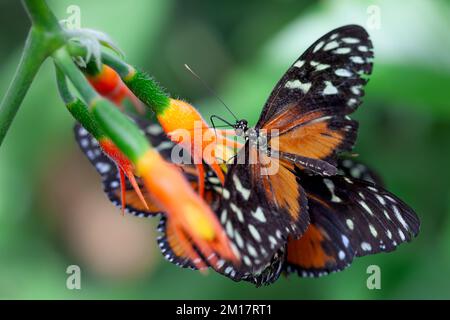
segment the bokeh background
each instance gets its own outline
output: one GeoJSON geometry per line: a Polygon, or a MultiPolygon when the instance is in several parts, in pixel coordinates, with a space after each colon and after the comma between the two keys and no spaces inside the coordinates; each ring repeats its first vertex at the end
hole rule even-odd
{"type": "MultiPolygon", "coordinates": [[[[126,53],[129,62],[141,67],[154,76],[174,95],[192,102],[206,115],[213,113],[230,118],[221,105],[182,66],[189,63],[219,94],[239,116],[255,122],[270,91],[291,63],[316,39],[333,28],[346,24],[355,23],[368,27],[375,47],[375,65],[363,104],[355,114],[361,125],[356,151],[362,160],[378,170],[385,179],[389,189],[415,208],[422,221],[422,229],[418,238],[394,252],[356,259],[349,270],[318,279],[282,278],[274,285],[257,289],[247,283],[235,283],[217,274],[201,275],[195,271],[181,269],[163,260],[156,245],[155,221],[122,216],[107,200],[102,191],[99,177],[75,144],[72,128],[74,122],[57,96],[52,65],[48,61],[40,71],[0,151],[0,298],[124,299],[218,299],[222,298],[335,299],[450,298],[450,19],[450,2],[437,0],[386,1],[336,0],[318,1],[281,0],[265,1],[136,0],[124,1],[50,0],[50,4],[60,19],[67,18],[66,7],[74,4],[80,6],[82,26],[100,29],[110,34],[126,53]],[[369,291],[366,286],[366,268],[372,264],[380,265],[382,273],[382,290],[369,291]],[[82,269],[82,289],[71,291],[66,288],[66,268],[74,263],[82,269]],[[375,4],[381,13],[379,29],[367,24],[373,9],[375,4]]],[[[3,96],[17,64],[29,24],[19,1],[0,0],[0,92],[3,96]]]]}

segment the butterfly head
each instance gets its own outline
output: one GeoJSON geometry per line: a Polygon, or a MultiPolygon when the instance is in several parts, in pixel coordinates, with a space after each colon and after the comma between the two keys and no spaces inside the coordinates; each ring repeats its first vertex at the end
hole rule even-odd
{"type": "Polygon", "coordinates": [[[241,120],[237,120],[235,125],[234,126],[235,131],[237,136],[243,136],[246,132],[248,129],[248,124],[247,120],[243,119],[241,120]]]}

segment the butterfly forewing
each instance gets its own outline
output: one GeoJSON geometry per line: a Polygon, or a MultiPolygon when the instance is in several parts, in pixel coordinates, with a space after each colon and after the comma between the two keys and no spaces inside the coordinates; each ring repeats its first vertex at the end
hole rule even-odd
{"type": "Polygon", "coordinates": [[[245,147],[239,151],[234,164],[229,167],[219,208],[217,212],[228,236],[233,243],[234,249],[241,258],[242,264],[239,271],[246,273],[256,274],[269,265],[274,254],[284,245],[288,235],[292,234],[299,236],[305,231],[309,221],[307,210],[305,193],[296,180],[296,176],[281,164],[277,174],[265,174],[264,160],[260,157],[269,158],[247,142],[245,147]],[[250,160],[252,155],[256,155],[256,161],[250,160]],[[284,193],[278,192],[283,187],[284,193]]]}
{"type": "MultiPolygon", "coordinates": [[[[296,155],[302,158],[319,159],[327,161],[334,165],[336,156],[339,152],[351,150],[355,142],[358,128],[356,121],[351,120],[347,115],[354,111],[361,103],[361,99],[364,94],[365,77],[371,73],[373,55],[371,42],[367,33],[361,26],[351,25],[333,30],[318,40],[295,62],[278,83],[265,105],[256,127],[271,132],[276,130],[277,145],[271,143],[271,147],[280,153],[280,157],[287,158],[300,165],[305,165],[291,155],[296,155]]],[[[312,171],[322,174],[328,173],[313,166],[312,171]]]]}
{"type": "Polygon", "coordinates": [[[348,25],[331,31],[312,44],[292,65],[275,87],[264,107],[256,128],[261,127],[277,114],[293,107],[301,108],[303,114],[311,111],[331,108],[336,114],[347,114],[355,110],[361,104],[361,98],[364,94],[363,86],[366,82],[365,76],[369,76],[372,70],[373,48],[367,32],[361,27],[357,25],[348,25]]]}

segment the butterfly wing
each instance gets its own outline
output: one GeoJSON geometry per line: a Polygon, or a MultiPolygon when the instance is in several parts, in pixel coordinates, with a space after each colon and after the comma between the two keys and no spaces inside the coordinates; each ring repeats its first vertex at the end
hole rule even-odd
{"type": "MultiPolygon", "coordinates": [[[[361,99],[364,94],[363,88],[367,81],[365,77],[371,73],[373,55],[371,42],[367,33],[362,27],[355,25],[349,25],[331,31],[319,39],[300,56],[277,84],[264,107],[256,128],[266,130],[270,133],[277,130],[272,136],[271,141],[276,137],[276,143],[270,142],[272,149],[278,151],[280,157],[294,162],[303,167],[310,159],[323,160],[334,164],[335,157],[339,152],[351,150],[355,142],[357,130],[357,122],[350,119],[347,115],[353,112],[361,103],[361,99]]],[[[320,168],[314,169],[314,163],[311,170],[321,173],[326,173],[320,168]]]]}
{"type": "MultiPolygon", "coordinates": [[[[418,234],[420,223],[418,217],[411,208],[398,198],[380,186],[354,177],[337,175],[332,177],[309,176],[302,172],[297,172],[307,193],[311,223],[304,235],[299,239],[290,239],[287,245],[286,268],[288,272],[296,271],[302,276],[319,276],[332,272],[341,270],[350,264],[355,256],[361,256],[383,252],[394,251],[399,244],[410,241],[418,234]]],[[[353,162],[362,171],[366,172],[368,180],[374,180],[376,176],[363,165],[353,162]]]]}

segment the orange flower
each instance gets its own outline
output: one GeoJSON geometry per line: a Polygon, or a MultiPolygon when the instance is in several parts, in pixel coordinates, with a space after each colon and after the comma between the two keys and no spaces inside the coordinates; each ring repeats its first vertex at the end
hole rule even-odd
{"type": "Polygon", "coordinates": [[[126,206],[125,187],[125,176],[127,177],[140,200],[148,210],[148,206],[136,180],[134,174],[134,167],[130,160],[116,147],[112,141],[105,137],[98,140],[99,144],[102,149],[113,161],[117,165],[120,175],[121,191],[122,213],[123,215],[126,206]]]}
{"type": "Polygon", "coordinates": [[[161,112],[157,114],[157,118],[166,133],[173,141],[189,151],[197,168],[198,173],[199,193],[203,198],[204,190],[204,172],[203,161],[210,166],[223,185],[225,179],[224,175],[219,165],[218,156],[225,154],[223,147],[237,148],[241,145],[225,137],[220,131],[214,132],[208,125],[197,110],[193,106],[186,102],[174,99],[170,99],[170,104],[161,112]]]}

